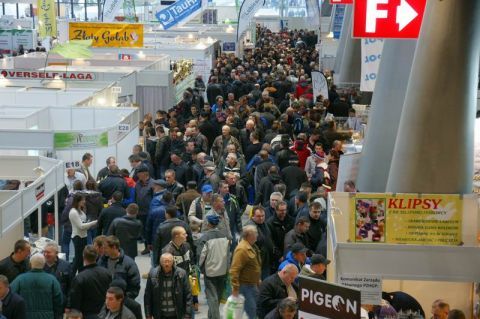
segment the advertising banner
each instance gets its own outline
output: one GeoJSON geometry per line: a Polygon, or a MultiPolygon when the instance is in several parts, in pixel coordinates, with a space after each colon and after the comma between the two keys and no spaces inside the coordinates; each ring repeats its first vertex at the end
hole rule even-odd
{"type": "Polygon", "coordinates": [[[373,92],[375,87],[376,80],[379,68],[384,41],[381,39],[362,39],[361,46],[361,55],[362,59],[361,70],[361,79],[360,90],[367,92],[373,92]]]}
{"type": "Polygon", "coordinates": [[[92,47],[143,47],[144,33],[143,24],[131,24],[109,23],[85,23],[71,22],[69,25],[69,40],[93,40],[92,47]]]}
{"type": "Polygon", "coordinates": [[[202,7],[202,0],[179,0],[166,8],[161,10],[155,14],[160,24],[165,31],[176,25],[180,23],[185,23],[192,19],[195,15],[202,7]]]}
{"type": "Polygon", "coordinates": [[[55,149],[68,149],[85,148],[104,147],[108,147],[108,132],[95,133],[77,132],[59,132],[54,134],[54,145],[55,149]]]}
{"type": "Polygon", "coordinates": [[[38,0],[37,5],[38,10],[38,14],[39,34],[41,38],[48,37],[46,36],[52,37],[57,35],[56,12],[56,5],[55,0],[38,0]]]}
{"type": "Polygon", "coordinates": [[[300,291],[299,310],[298,317],[305,319],[318,319],[322,318],[331,319],[360,319],[361,311],[361,295],[359,290],[354,289],[333,284],[317,279],[309,277],[299,276],[299,285],[300,291]]]}
{"type": "Polygon", "coordinates": [[[11,54],[13,49],[13,40],[11,30],[0,30],[0,53],[5,54],[11,54]]]}
{"type": "Polygon", "coordinates": [[[324,75],[319,71],[312,71],[311,75],[312,77],[312,81],[314,98],[315,100],[317,96],[322,95],[324,99],[328,99],[328,84],[326,79],[324,75]]]}
{"type": "Polygon", "coordinates": [[[350,235],[353,242],[362,243],[380,243],[426,245],[459,245],[462,240],[462,226],[463,204],[459,195],[400,194],[375,194],[357,194],[351,198],[351,220],[350,235]]]}
{"type": "Polygon", "coordinates": [[[0,69],[0,73],[4,78],[11,79],[49,79],[53,80],[57,78],[58,79],[73,81],[92,81],[96,79],[96,74],[89,72],[57,72],[30,70],[17,69],[13,70],[6,70],[0,69]]]}
{"type": "Polygon", "coordinates": [[[317,0],[306,0],[305,2],[307,14],[307,22],[309,26],[310,29],[319,29],[320,27],[320,15],[321,17],[319,1],[317,0]]]}
{"type": "MultiPolygon", "coordinates": [[[[334,10],[332,27],[332,31],[334,38],[335,39],[339,39],[341,34],[342,28],[345,12],[345,5],[343,4],[338,4],[334,6],[334,10]]],[[[349,32],[349,30],[345,30],[345,32],[349,32]]]]}
{"type": "Polygon", "coordinates": [[[256,12],[265,4],[265,0],[244,0],[240,8],[238,17],[237,38],[237,43],[239,40],[248,29],[249,25],[253,18],[256,12]]]}

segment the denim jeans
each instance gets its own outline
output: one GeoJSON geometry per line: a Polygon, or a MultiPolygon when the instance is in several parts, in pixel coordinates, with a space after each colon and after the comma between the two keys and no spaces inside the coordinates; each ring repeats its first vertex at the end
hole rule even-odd
{"type": "Polygon", "coordinates": [[[87,247],[87,238],[82,238],[78,236],[75,236],[72,240],[74,244],[75,254],[74,259],[72,265],[72,275],[75,275],[83,266],[83,251],[85,247],[86,245],[87,247]]]}
{"type": "Polygon", "coordinates": [[[87,232],[87,243],[88,245],[92,245],[93,243],[93,241],[97,235],[97,229],[95,228],[90,228],[87,232]]]}
{"type": "Polygon", "coordinates": [[[66,261],[69,261],[70,245],[72,232],[71,229],[66,231],[64,228],[62,232],[61,243],[61,252],[66,254],[66,261]]]}
{"type": "Polygon", "coordinates": [[[255,319],[256,317],[256,305],[259,294],[258,287],[257,285],[240,284],[239,293],[243,295],[245,299],[244,310],[246,313],[249,319],[255,319]]]}
{"type": "Polygon", "coordinates": [[[222,296],[226,281],[226,275],[222,276],[212,277],[207,277],[205,274],[204,278],[205,290],[208,308],[208,319],[220,319],[219,301],[222,296]]]}

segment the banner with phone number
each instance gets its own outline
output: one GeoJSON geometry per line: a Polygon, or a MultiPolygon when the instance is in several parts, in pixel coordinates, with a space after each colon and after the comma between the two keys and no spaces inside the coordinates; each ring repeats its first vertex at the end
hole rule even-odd
{"type": "Polygon", "coordinates": [[[409,244],[418,245],[459,245],[462,241],[462,226],[463,204],[459,195],[397,194],[363,194],[359,193],[351,198],[350,235],[352,242],[365,243],[409,244]]]}

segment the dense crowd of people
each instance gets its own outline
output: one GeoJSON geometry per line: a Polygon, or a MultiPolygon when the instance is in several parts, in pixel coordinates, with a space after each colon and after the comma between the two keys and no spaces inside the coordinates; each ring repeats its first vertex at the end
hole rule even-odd
{"type": "MultiPolygon", "coordinates": [[[[139,295],[142,277],[146,282],[143,304],[145,318],[193,318],[197,310],[202,276],[208,308],[208,318],[221,319],[219,305],[230,295],[243,296],[245,312],[249,318],[294,318],[297,312],[298,274],[324,280],[329,261],[326,257],[327,192],[337,187],[339,159],[343,153],[342,144],[360,124],[351,105],[357,98],[354,91],[337,92],[327,72],[331,87],[328,96],[314,96],[310,73],[318,68],[317,36],[312,32],[286,30],[275,34],[259,26],[255,49],[246,51],[243,58],[220,54],[206,84],[199,76],[194,87],[186,89],[181,102],[167,111],[159,110],[155,115],[146,114],[139,126],[145,144],[133,146],[129,169],[118,167],[116,158],[96,159],[89,153],[83,154],[80,167],[67,169],[59,219],[62,232],[60,243],[48,243],[41,254],[30,256],[30,242],[17,240],[12,254],[0,262],[0,296],[3,316],[9,319],[59,318],[65,314],[67,318],[143,319],[141,306],[136,300],[139,295]],[[151,256],[151,270],[142,276],[134,260],[138,254],[151,256]],[[335,117],[348,117],[344,131],[336,130],[335,117]],[[107,164],[94,176],[91,168],[94,160],[107,164]],[[72,264],[70,250],[71,240],[75,249],[72,264]],[[67,260],[57,257],[61,248],[67,260]],[[143,246],[137,249],[140,238],[143,246]]],[[[448,315],[443,300],[433,312],[434,318],[443,319],[448,315]]],[[[342,185],[345,191],[356,192],[355,185],[349,180],[342,185]]]]}

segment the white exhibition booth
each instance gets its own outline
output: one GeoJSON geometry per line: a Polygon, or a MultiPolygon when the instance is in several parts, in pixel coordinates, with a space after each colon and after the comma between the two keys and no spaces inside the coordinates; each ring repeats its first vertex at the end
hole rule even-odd
{"type": "MultiPolygon", "coordinates": [[[[471,318],[474,298],[474,284],[480,277],[480,249],[477,238],[480,227],[479,208],[478,196],[476,194],[457,196],[460,209],[463,214],[458,214],[461,224],[459,228],[461,235],[461,246],[406,244],[397,244],[385,243],[377,239],[370,243],[361,242],[366,233],[356,233],[359,219],[352,220],[351,214],[355,214],[356,198],[369,197],[368,193],[353,193],[331,192],[328,197],[329,204],[328,225],[328,258],[333,261],[328,268],[328,281],[333,282],[339,282],[342,276],[365,277],[373,276],[381,278],[383,291],[403,291],[415,297],[428,315],[433,301],[437,299],[446,300],[450,305],[451,309],[456,308],[465,312],[467,318],[471,318]]],[[[385,213],[385,219],[379,227],[383,234],[388,233],[386,226],[389,222],[394,224],[396,236],[398,232],[407,237],[399,228],[398,219],[389,220],[385,213]]],[[[446,211],[445,218],[439,217],[439,223],[448,223],[456,217],[451,216],[457,211],[451,207],[439,207],[446,211]]],[[[374,194],[382,199],[386,196],[390,195],[395,198],[406,194],[374,194]]],[[[414,194],[419,198],[427,198],[428,194],[414,194]]],[[[416,228],[423,221],[411,221],[416,228]]],[[[428,217],[426,225],[432,226],[437,224],[429,224],[433,218],[428,217]]]]}
{"type": "MultiPolygon", "coordinates": [[[[0,158],[0,180],[17,180],[21,182],[20,190],[0,190],[0,224],[2,245],[0,245],[0,256],[8,256],[13,249],[13,245],[16,240],[24,237],[24,231],[23,220],[37,209],[41,211],[41,205],[47,200],[53,196],[55,203],[58,203],[57,193],[64,185],[64,166],[62,161],[50,158],[39,156],[8,156],[2,155],[0,158]],[[32,182],[26,187],[24,186],[26,182],[32,182]]],[[[58,221],[56,218],[55,223],[55,238],[58,239],[58,221]]],[[[38,221],[39,229],[41,229],[41,212],[38,221]]]]}
{"type": "Polygon", "coordinates": [[[120,168],[129,168],[128,157],[131,153],[132,146],[138,143],[139,134],[138,130],[139,112],[137,108],[100,108],[64,107],[22,107],[18,106],[12,107],[5,106],[0,108],[0,150],[1,154],[25,155],[30,154],[48,155],[66,161],[78,161],[84,153],[89,152],[94,156],[92,171],[95,175],[105,164],[105,159],[109,156],[115,156],[120,168]]]}

